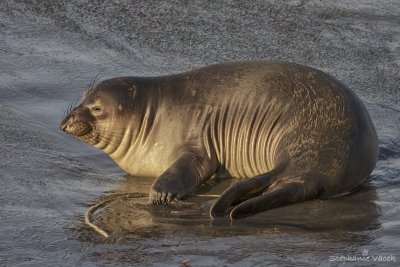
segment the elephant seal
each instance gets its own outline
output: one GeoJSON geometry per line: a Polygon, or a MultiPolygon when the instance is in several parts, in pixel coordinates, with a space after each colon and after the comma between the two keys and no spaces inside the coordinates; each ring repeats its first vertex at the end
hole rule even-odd
{"type": "Polygon", "coordinates": [[[184,73],[158,77],[119,77],[103,81],[90,88],[84,95],[81,104],[72,109],[59,126],[62,130],[104,151],[126,172],[133,175],[158,177],[152,185],[149,196],[151,203],[160,204],[181,198],[214,175],[226,175],[234,177],[246,178],[225,190],[211,208],[210,215],[215,217],[230,213],[230,218],[240,218],[269,209],[314,198],[325,198],[350,191],[367,177],[375,167],[378,153],[378,142],[375,128],[365,107],[360,99],[342,83],[325,73],[310,67],[284,62],[253,61],[212,65],[184,73]]]}

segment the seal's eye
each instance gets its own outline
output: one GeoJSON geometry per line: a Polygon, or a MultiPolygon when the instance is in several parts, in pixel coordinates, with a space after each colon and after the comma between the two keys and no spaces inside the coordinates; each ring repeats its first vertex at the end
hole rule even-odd
{"type": "Polygon", "coordinates": [[[91,111],[95,114],[101,114],[102,112],[102,108],[99,106],[93,106],[91,109],[91,111]]]}

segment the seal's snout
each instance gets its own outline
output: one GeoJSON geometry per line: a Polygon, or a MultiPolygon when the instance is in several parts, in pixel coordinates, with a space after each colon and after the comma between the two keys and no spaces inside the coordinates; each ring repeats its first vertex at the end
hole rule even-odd
{"type": "Polygon", "coordinates": [[[66,127],[67,127],[66,123],[63,122],[65,121],[62,121],[59,126],[60,130],[64,131],[65,132],[66,131],[66,127]]]}
{"type": "Polygon", "coordinates": [[[67,115],[67,117],[63,119],[64,120],[60,123],[59,128],[63,131],[68,133],[68,127],[72,122],[72,117],[71,115],[67,115]]]}
{"type": "Polygon", "coordinates": [[[71,134],[77,137],[81,137],[88,134],[89,133],[93,130],[93,127],[91,123],[90,123],[85,119],[78,115],[74,113],[71,113],[61,122],[59,126],[61,130],[69,134],[71,134]]]}
{"type": "Polygon", "coordinates": [[[59,126],[61,130],[65,132],[66,131],[66,127],[68,127],[64,124],[65,125],[61,124],[59,125],[61,126],[59,126]]]}

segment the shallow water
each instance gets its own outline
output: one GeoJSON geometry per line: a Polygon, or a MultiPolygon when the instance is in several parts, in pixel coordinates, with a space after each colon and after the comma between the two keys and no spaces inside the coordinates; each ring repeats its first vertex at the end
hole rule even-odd
{"type": "MultiPolygon", "coordinates": [[[[260,1],[250,3],[227,1],[200,2],[170,1],[165,2],[116,0],[104,1],[18,1],[2,0],[0,6],[0,266],[176,266],[186,259],[191,266],[321,266],[339,265],[339,256],[360,258],[344,265],[397,265],[400,260],[400,174],[400,19],[400,7],[396,1],[349,0],[335,1],[260,1]],[[151,179],[126,176],[113,162],[100,152],[60,132],[57,127],[67,106],[78,98],[93,79],[129,75],[152,75],[169,74],[213,63],[246,59],[280,59],[306,64],[325,70],[340,79],[357,93],[366,105],[377,128],[380,144],[379,162],[370,178],[352,194],[324,201],[316,200],[272,210],[246,219],[232,222],[226,218],[211,221],[207,212],[214,199],[194,196],[184,202],[165,207],[147,205],[145,197],[124,198],[117,194],[128,192],[147,193],[151,179]],[[94,222],[110,233],[110,238],[104,238],[84,223],[84,214],[89,206],[110,198],[115,199],[93,214],[94,222]],[[376,256],[393,256],[397,261],[381,262],[376,256]]],[[[233,181],[216,179],[203,186],[202,191],[211,194],[220,192],[233,181]]]]}

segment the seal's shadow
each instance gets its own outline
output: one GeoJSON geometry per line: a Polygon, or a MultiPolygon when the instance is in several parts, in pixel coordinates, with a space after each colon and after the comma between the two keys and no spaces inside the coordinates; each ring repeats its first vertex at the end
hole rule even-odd
{"type": "MultiPolygon", "coordinates": [[[[215,201],[215,197],[206,197],[207,194],[212,195],[219,194],[226,188],[237,180],[232,178],[215,178],[200,187],[196,193],[204,196],[190,196],[186,200],[169,205],[162,206],[149,204],[147,195],[153,179],[137,177],[126,175],[120,183],[117,190],[108,193],[100,198],[99,202],[107,201],[107,204],[93,213],[93,223],[108,232],[113,239],[128,238],[148,238],[169,235],[174,233],[189,234],[205,236],[255,235],[260,233],[294,231],[360,231],[378,228],[379,209],[375,203],[377,197],[376,190],[371,186],[369,181],[363,184],[350,194],[345,196],[324,200],[314,200],[271,210],[240,220],[232,221],[227,217],[216,220],[212,220],[209,216],[209,209],[215,201]]],[[[94,231],[90,229],[86,227],[86,231],[94,231]]]]}

